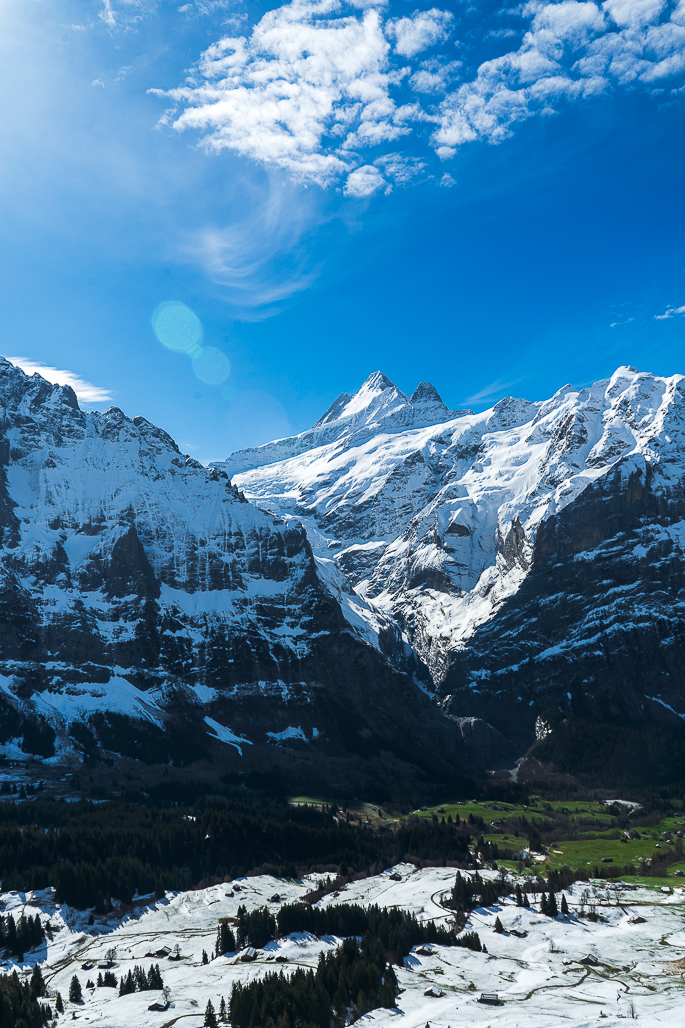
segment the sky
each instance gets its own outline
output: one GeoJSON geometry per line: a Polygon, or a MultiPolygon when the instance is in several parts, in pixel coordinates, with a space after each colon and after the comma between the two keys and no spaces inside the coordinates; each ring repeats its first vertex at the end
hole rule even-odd
{"type": "Polygon", "coordinates": [[[685,0],[528,0],[453,0],[433,6],[413,0],[295,0],[281,5],[245,0],[4,0],[0,8],[0,297],[2,354],[52,380],[71,383],[85,409],[116,407],[166,428],[184,451],[205,462],[311,426],[341,391],[354,392],[369,374],[380,369],[406,393],[430,380],[450,407],[487,408],[507,394],[543,400],[564,384],[587,385],[626,363],[658,374],[685,373],[685,0]]]}

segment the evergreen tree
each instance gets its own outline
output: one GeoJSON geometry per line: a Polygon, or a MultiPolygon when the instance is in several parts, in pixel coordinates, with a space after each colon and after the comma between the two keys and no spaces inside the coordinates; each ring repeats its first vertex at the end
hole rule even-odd
{"type": "Polygon", "coordinates": [[[203,948],[202,955],[202,964],[204,965],[208,964],[208,957],[206,952],[203,948]]]}
{"type": "Polygon", "coordinates": [[[550,891],[547,910],[547,915],[552,918],[557,918],[559,913],[554,892],[550,891]]]}
{"type": "Polygon", "coordinates": [[[548,915],[548,910],[547,897],[545,892],[542,892],[540,902],[540,913],[544,915],[548,915]]]}
{"type": "Polygon", "coordinates": [[[499,934],[503,934],[504,930],[499,916],[497,916],[495,924],[494,931],[499,934]]]}
{"type": "Polygon", "coordinates": [[[62,998],[60,993],[58,991],[56,998],[55,1007],[56,1011],[60,1014],[64,1012],[64,1007],[62,998]]]}
{"type": "Polygon", "coordinates": [[[565,894],[562,892],[561,907],[561,913],[565,918],[569,916],[569,910],[568,905],[565,894]]]}
{"type": "Polygon", "coordinates": [[[527,893],[523,893],[523,907],[529,909],[530,905],[527,893]]]}
{"type": "Polygon", "coordinates": [[[30,986],[32,995],[36,998],[44,996],[45,992],[45,986],[40,966],[36,964],[31,975],[30,986]]]}
{"type": "Polygon", "coordinates": [[[235,952],[236,948],[236,941],[227,919],[222,918],[217,928],[217,934],[215,947],[215,951],[217,956],[223,955],[228,952],[235,952]]]}
{"type": "Polygon", "coordinates": [[[151,990],[162,990],[164,986],[162,975],[158,964],[156,965],[151,965],[147,977],[147,988],[151,990]]]}
{"type": "Polygon", "coordinates": [[[134,993],[136,990],[135,980],[130,969],[126,977],[122,976],[120,982],[119,995],[122,996],[134,993]]]}
{"type": "Polygon", "coordinates": [[[101,971],[98,975],[97,982],[97,986],[102,988],[103,984],[103,979],[101,971]]]}
{"type": "Polygon", "coordinates": [[[207,1004],[205,1011],[204,1020],[203,1024],[204,1028],[218,1028],[218,1024],[213,1005],[210,998],[207,1004]]]}
{"type": "Polygon", "coordinates": [[[227,1018],[227,1014],[225,998],[222,995],[221,999],[219,1011],[219,1019],[223,1024],[227,1018]]]}
{"type": "Polygon", "coordinates": [[[516,903],[517,907],[523,907],[523,900],[521,888],[520,884],[517,884],[515,889],[516,903]]]}
{"type": "Polygon", "coordinates": [[[82,991],[78,977],[74,975],[71,980],[69,988],[69,1000],[73,1003],[82,1003],[82,991]]]}

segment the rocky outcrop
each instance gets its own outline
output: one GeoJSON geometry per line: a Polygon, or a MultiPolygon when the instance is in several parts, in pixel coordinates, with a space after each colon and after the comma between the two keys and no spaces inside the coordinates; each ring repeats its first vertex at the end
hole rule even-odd
{"type": "Polygon", "coordinates": [[[439,697],[446,710],[488,718],[522,742],[531,739],[537,712],[553,705],[563,712],[602,721],[662,720],[681,725],[685,706],[685,572],[685,501],[682,484],[655,493],[656,470],[650,464],[624,474],[620,464],[611,475],[590,485],[575,502],[542,524],[535,538],[530,571],[516,593],[507,599],[485,624],[477,628],[452,663],[439,688],[439,697]]]}

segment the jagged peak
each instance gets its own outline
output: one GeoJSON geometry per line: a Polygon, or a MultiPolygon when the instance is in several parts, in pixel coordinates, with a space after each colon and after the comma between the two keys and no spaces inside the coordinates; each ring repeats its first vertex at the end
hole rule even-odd
{"type": "Polygon", "coordinates": [[[346,419],[373,407],[384,394],[392,399],[396,396],[400,401],[407,402],[408,398],[392,382],[389,378],[380,371],[376,371],[369,376],[355,393],[341,393],[315,425],[314,428],[329,425],[338,420],[346,419]]]}
{"type": "Polygon", "coordinates": [[[52,382],[41,375],[38,369],[30,373],[20,366],[4,356],[0,356],[0,393],[4,394],[5,402],[11,398],[10,402],[20,402],[24,396],[30,395],[32,403],[36,402],[40,404],[57,400],[63,402],[67,407],[80,412],[77,395],[72,387],[68,384],[60,384],[52,382]]]}
{"type": "Polygon", "coordinates": [[[438,403],[445,406],[436,388],[429,382],[421,381],[410,398],[410,403],[414,404],[422,402],[438,403]]]}
{"type": "Polygon", "coordinates": [[[371,374],[365,381],[355,395],[360,393],[365,390],[373,390],[398,389],[395,385],[385,374],[378,370],[371,374]]]}

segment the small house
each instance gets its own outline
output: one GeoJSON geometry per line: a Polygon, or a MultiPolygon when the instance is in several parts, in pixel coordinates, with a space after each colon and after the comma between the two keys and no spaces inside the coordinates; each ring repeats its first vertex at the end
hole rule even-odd
{"type": "Polygon", "coordinates": [[[498,994],[494,993],[481,993],[480,997],[478,998],[477,1002],[484,1004],[495,1005],[499,1005],[500,1002],[498,994]]]}

